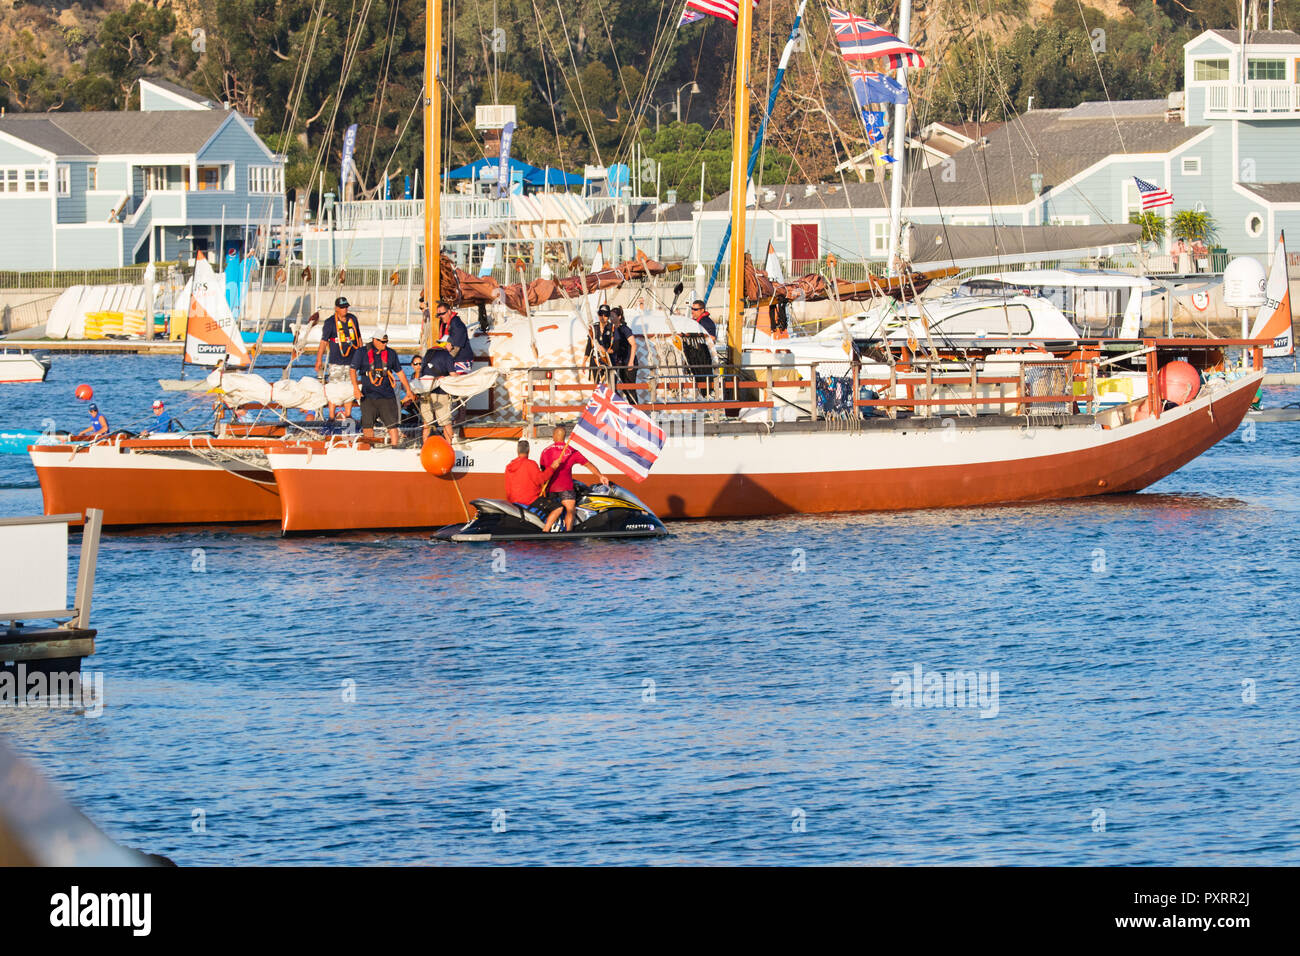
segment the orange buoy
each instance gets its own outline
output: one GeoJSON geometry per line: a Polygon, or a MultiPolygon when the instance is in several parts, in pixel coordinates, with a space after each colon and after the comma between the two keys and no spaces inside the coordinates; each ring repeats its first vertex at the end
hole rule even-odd
{"type": "Polygon", "coordinates": [[[1200,376],[1196,369],[1185,361],[1172,361],[1161,368],[1158,374],[1160,395],[1163,399],[1172,402],[1176,405],[1183,405],[1195,398],[1200,389],[1200,376]]]}
{"type": "Polygon", "coordinates": [[[1151,404],[1149,397],[1137,410],[1132,419],[1135,423],[1152,417],[1151,404]]]}
{"type": "Polygon", "coordinates": [[[75,390],[75,397],[83,401],[90,401],[93,397],[93,390],[91,386],[83,383],[77,386],[75,390]]]}
{"type": "Polygon", "coordinates": [[[420,454],[421,466],[431,474],[438,476],[444,476],[450,472],[455,462],[455,452],[445,439],[436,435],[431,437],[423,443],[420,454]]]}

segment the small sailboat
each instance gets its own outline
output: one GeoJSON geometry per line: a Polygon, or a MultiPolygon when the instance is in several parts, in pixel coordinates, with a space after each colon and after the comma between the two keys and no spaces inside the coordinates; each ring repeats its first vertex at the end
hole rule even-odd
{"type": "Polygon", "coordinates": [[[51,367],[50,359],[33,355],[27,352],[5,350],[0,353],[0,383],[34,383],[44,381],[51,367]]]}

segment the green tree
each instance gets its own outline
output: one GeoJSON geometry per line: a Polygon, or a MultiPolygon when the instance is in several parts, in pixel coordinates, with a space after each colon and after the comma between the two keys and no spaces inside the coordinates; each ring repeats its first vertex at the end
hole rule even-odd
{"type": "Polygon", "coordinates": [[[1212,216],[1207,212],[1191,210],[1182,210],[1174,213],[1169,222],[1170,231],[1174,238],[1181,239],[1191,242],[1199,241],[1208,243],[1216,238],[1216,227],[1212,216]]]}
{"type": "Polygon", "coordinates": [[[1157,243],[1161,241],[1169,229],[1169,222],[1157,212],[1149,210],[1144,212],[1135,211],[1130,213],[1129,220],[1130,224],[1136,224],[1141,226],[1140,240],[1144,243],[1157,243]]]}
{"type": "MultiPolygon", "coordinates": [[[[101,25],[98,36],[98,45],[90,54],[87,61],[88,73],[115,86],[114,104],[120,108],[126,107],[134,85],[140,77],[163,71],[169,65],[168,58],[174,47],[173,41],[176,28],[176,18],[168,3],[155,7],[136,1],[125,10],[109,14],[101,25]]],[[[101,84],[91,84],[90,88],[101,94],[105,87],[101,84]]]]}

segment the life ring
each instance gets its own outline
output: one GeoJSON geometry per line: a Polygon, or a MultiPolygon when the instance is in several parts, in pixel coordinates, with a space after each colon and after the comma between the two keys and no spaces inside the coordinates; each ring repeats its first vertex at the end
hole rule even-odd
{"type": "Polygon", "coordinates": [[[1194,293],[1191,298],[1193,306],[1199,311],[1206,311],[1209,306],[1209,295],[1207,291],[1202,290],[1194,293]]]}

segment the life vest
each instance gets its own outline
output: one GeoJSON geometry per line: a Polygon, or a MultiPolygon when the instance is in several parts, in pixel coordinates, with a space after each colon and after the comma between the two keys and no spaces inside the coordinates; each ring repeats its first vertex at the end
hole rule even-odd
{"type": "Polygon", "coordinates": [[[348,313],[341,321],[336,319],[336,328],[335,339],[341,355],[345,360],[361,343],[361,334],[357,320],[348,313]]]}
{"type": "Polygon", "coordinates": [[[392,387],[396,390],[397,384],[393,377],[391,369],[387,368],[388,356],[388,348],[379,350],[379,365],[375,363],[376,353],[374,347],[368,347],[366,355],[366,362],[367,366],[365,374],[369,383],[377,388],[381,385],[386,374],[392,387]]]}

